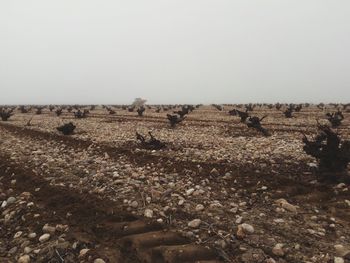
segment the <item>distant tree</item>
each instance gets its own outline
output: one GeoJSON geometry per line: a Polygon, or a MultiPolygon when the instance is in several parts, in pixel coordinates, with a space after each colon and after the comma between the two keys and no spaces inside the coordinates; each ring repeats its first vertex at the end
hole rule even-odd
{"type": "Polygon", "coordinates": [[[142,106],[144,106],[147,101],[147,100],[140,98],[135,98],[135,99],[131,106],[135,107],[133,108],[138,108],[142,106]]]}

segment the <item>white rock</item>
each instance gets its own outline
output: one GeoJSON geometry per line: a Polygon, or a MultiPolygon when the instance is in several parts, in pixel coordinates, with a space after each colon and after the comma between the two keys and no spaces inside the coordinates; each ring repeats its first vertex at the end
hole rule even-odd
{"type": "Polygon", "coordinates": [[[244,223],[240,225],[239,226],[241,227],[245,234],[253,234],[254,232],[255,231],[253,226],[249,224],[245,223],[244,223]]]}
{"type": "Polygon", "coordinates": [[[284,254],[283,248],[284,244],[278,243],[277,243],[272,250],[272,253],[275,255],[280,256],[284,256],[285,252],[284,254]]]}
{"type": "Polygon", "coordinates": [[[138,206],[138,202],[136,201],[132,201],[134,202],[131,202],[130,206],[134,208],[137,208],[138,206]]]}
{"type": "Polygon", "coordinates": [[[187,196],[191,195],[195,190],[194,188],[191,188],[187,190],[186,193],[187,196]]]}
{"type": "Polygon", "coordinates": [[[297,212],[297,209],[298,207],[291,204],[287,201],[284,199],[279,199],[275,201],[276,204],[288,211],[293,212],[297,212]]]}
{"type": "Polygon", "coordinates": [[[18,260],[17,262],[20,263],[29,263],[30,261],[30,256],[28,255],[23,255],[25,256],[21,256],[18,260]]]}
{"type": "Polygon", "coordinates": [[[198,204],[195,208],[196,211],[198,212],[204,210],[204,205],[200,204],[198,204]]]}
{"type": "Polygon", "coordinates": [[[84,248],[86,249],[81,249],[79,253],[79,256],[80,258],[85,256],[90,249],[88,249],[84,248]]]}
{"type": "Polygon", "coordinates": [[[149,209],[146,209],[144,213],[144,216],[148,218],[152,218],[153,216],[153,210],[149,209]]]}
{"type": "Polygon", "coordinates": [[[346,184],[342,183],[340,183],[336,186],[335,187],[335,188],[340,189],[346,187],[346,184]]]}
{"type": "Polygon", "coordinates": [[[94,260],[94,263],[105,263],[105,261],[103,259],[99,258],[98,258],[94,260]]]}
{"type": "Polygon", "coordinates": [[[14,238],[15,239],[21,236],[23,232],[21,231],[19,231],[15,233],[14,238]]]}
{"type": "Polygon", "coordinates": [[[238,216],[236,219],[235,223],[237,224],[241,224],[243,220],[243,217],[242,216],[238,216]]]}
{"type": "Polygon", "coordinates": [[[334,263],[344,263],[345,262],[343,258],[339,257],[334,257],[334,263]]]}
{"type": "Polygon", "coordinates": [[[188,223],[188,225],[189,227],[194,228],[198,228],[200,226],[201,222],[201,220],[199,219],[195,219],[191,221],[188,223]]]}
{"type": "Polygon", "coordinates": [[[52,226],[50,226],[47,224],[45,224],[42,229],[43,232],[45,233],[54,234],[56,230],[56,228],[52,226]]]}
{"type": "Polygon", "coordinates": [[[46,233],[47,234],[43,234],[43,235],[39,237],[39,241],[43,243],[44,242],[48,241],[50,238],[50,234],[46,233]]]}
{"type": "Polygon", "coordinates": [[[35,233],[30,233],[28,236],[29,239],[33,239],[36,238],[37,234],[35,233]]]}
{"type": "Polygon", "coordinates": [[[213,168],[210,173],[211,175],[218,176],[219,174],[219,173],[216,168],[213,168]]]}
{"type": "Polygon", "coordinates": [[[7,200],[7,204],[11,204],[15,202],[16,200],[16,198],[14,197],[9,197],[7,200]]]}
{"type": "Polygon", "coordinates": [[[24,249],[24,253],[27,254],[28,254],[33,250],[29,247],[25,247],[24,249]]]}

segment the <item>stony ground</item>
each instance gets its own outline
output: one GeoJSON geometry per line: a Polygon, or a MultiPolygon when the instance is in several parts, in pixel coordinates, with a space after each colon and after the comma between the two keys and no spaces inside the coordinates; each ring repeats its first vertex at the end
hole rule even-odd
{"type": "MultiPolygon", "coordinates": [[[[65,113],[59,117],[45,109],[42,115],[22,114],[17,112],[9,121],[0,123],[0,156],[1,160],[0,189],[0,262],[139,262],[137,258],[123,259],[123,255],[119,248],[111,244],[112,237],[106,233],[100,234],[94,227],[111,215],[109,210],[126,217],[145,218],[177,232],[199,245],[212,247],[226,262],[350,262],[350,195],[349,186],[345,184],[325,184],[317,182],[316,161],[302,152],[302,132],[310,136],[317,133],[316,122],[326,123],[324,112],[315,107],[305,108],[292,119],[286,119],[280,111],[257,107],[252,113],[259,116],[269,115],[262,123],[272,133],[272,137],[264,137],[240,123],[238,118],[228,115],[229,106],[220,112],[211,106],[203,106],[188,115],[184,122],[174,129],[170,128],[165,116],[166,112],[157,113],[152,109],[147,109],[143,117],[138,117],[136,113],[120,110],[114,115],[108,115],[104,109],[97,108],[85,119],[73,119],[71,114],[65,113]],[[142,149],[136,140],[135,131],[147,135],[148,131],[168,145],[165,149],[154,151],[142,149]],[[56,130],[56,126],[71,121],[77,126],[76,133],[71,136],[60,135],[56,130]],[[30,127],[25,125],[33,117],[30,127]]],[[[336,131],[343,137],[349,139],[350,113],[345,113],[345,122],[336,131]]],[[[336,111],[332,108],[325,111],[336,111]]]]}

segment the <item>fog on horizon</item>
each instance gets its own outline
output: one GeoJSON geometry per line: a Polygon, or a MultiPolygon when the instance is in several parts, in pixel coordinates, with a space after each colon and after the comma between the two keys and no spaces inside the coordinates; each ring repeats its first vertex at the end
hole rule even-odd
{"type": "Polygon", "coordinates": [[[350,102],[350,15],[350,1],[344,0],[329,1],[313,0],[303,1],[281,0],[219,0],[182,0],[120,1],[64,0],[58,1],[36,0],[30,1],[13,0],[0,2],[0,104],[129,104],[137,97],[145,98],[151,104],[188,103],[302,102],[350,102]]]}

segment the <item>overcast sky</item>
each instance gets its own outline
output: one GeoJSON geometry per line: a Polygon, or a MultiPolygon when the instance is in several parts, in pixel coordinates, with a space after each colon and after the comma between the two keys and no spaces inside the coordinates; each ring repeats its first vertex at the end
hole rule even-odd
{"type": "Polygon", "coordinates": [[[148,99],[149,103],[208,103],[279,102],[350,102],[350,0],[171,0],[126,0],[121,1],[113,0],[30,0],[2,0],[0,6],[0,104],[41,103],[89,103],[104,104],[131,103],[136,96],[148,99]]]}

